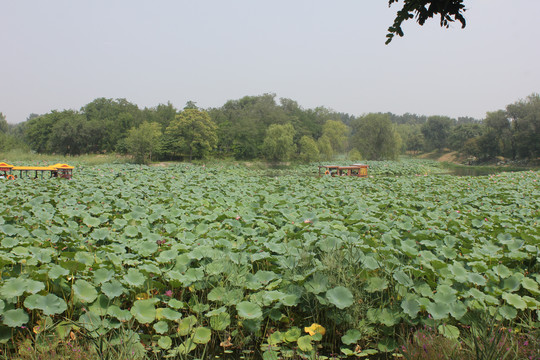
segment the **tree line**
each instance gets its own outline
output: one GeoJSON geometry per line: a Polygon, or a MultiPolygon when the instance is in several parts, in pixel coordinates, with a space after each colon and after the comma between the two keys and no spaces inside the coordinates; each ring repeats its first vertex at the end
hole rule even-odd
{"type": "Polygon", "coordinates": [[[31,114],[25,122],[15,125],[8,125],[4,116],[0,112],[0,152],[19,147],[40,153],[70,155],[113,152],[132,155],[135,161],[142,163],[154,160],[191,160],[211,157],[243,160],[264,159],[268,161],[326,161],[338,158],[381,160],[397,158],[399,154],[407,152],[415,153],[450,149],[484,161],[498,157],[514,159],[537,159],[540,155],[540,96],[535,94],[495,112],[489,112],[483,120],[467,117],[453,118],[442,116],[426,116],[413,114],[371,113],[357,116],[336,112],[324,107],[305,109],[294,100],[283,98],[277,99],[273,93],[257,96],[246,96],[237,100],[229,100],[221,107],[205,109],[198,108],[195,102],[189,101],[183,109],[177,109],[170,103],[142,109],[125,99],[98,98],[78,110],[55,110],[43,115],[31,114]]]}

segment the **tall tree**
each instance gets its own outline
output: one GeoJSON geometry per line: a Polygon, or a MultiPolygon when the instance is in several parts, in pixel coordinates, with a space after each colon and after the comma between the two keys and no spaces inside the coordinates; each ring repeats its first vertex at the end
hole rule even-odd
{"type": "Polygon", "coordinates": [[[135,163],[145,163],[152,160],[152,156],[159,147],[159,140],[162,134],[160,124],[156,122],[144,122],[138,127],[130,129],[127,136],[126,141],[127,148],[129,153],[134,156],[135,163]]]}
{"type": "Polygon", "coordinates": [[[295,151],[296,147],[293,140],[295,130],[291,124],[279,125],[281,124],[273,124],[268,127],[262,148],[264,156],[268,159],[274,161],[287,161],[295,151]]]}
{"type": "Polygon", "coordinates": [[[0,133],[7,133],[9,127],[5,116],[1,111],[0,113],[0,133]]]}
{"type": "Polygon", "coordinates": [[[166,130],[166,134],[171,140],[172,150],[177,153],[187,155],[190,161],[195,157],[200,158],[204,158],[216,147],[218,139],[217,136],[217,126],[211,119],[207,112],[196,109],[186,109],[178,114],[166,130]]]}
{"type": "Polygon", "coordinates": [[[535,159],[540,157],[540,94],[532,94],[525,99],[507,106],[507,116],[511,119],[513,132],[512,141],[515,151],[515,155],[521,158],[526,158],[535,159]]]}
{"type": "Polygon", "coordinates": [[[448,139],[448,145],[452,150],[461,151],[464,147],[467,141],[471,139],[475,138],[483,134],[483,128],[480,123],[472,122],[463,122],[458,125],[452,128],[451,128],[448,139]]]}
{"type": "Polygon", "coordinates": [[[331,143],[329,139],[326,135],[322,135],[317,141],[317,145],[318,147],[321,160],[330,160],[332,159],[334,154],[331,143]]]}
{"type": "Polygon", "coordinates": [[[399,154],[401,143],[401,139],[390,120],[390,117],[386,114],[380,114],[371,113],[357,119],[352,123],[353,133],[351,141],[353,147],[359,150],[363,158],[371,160],[396,159],[399,154]]]}
{"type": "Polygon", "coordinates": [[[86,105],[81,109],[90,123],[89,127],[93,129],[91,133],[92,137],[91,141],[94,152],[103,151],[114,151],[119,141],[126,137],[129,129],[142,123],[143,121],[143,113],[136,105],[131,103],[125,99],[113,99],[99,98],[86,105]]]}
{"type": "Polygon", "coordinates": [[[299,151],[300,149],[299,157],[301,161],[307,163],[319,160],[319,150],[316,142],[311,136],[303,135],[299,142],[299,151]]]}
{"type": "Polygon", "coordinates": [[[453,126],[454,122],[451,118],[443,116],[430,116],[425,124],[423,124],[421,130],[424,136],[425,144],[428,151],[437,149],[441,150],[447,147],[448,136],[449,136],[451,127],[453,126]]]}
{"type": "Polygon", "coordinates": [[[78,155],[86,151],[88,147],[89,131],[88,133],[87,123],[84,115],[72,110],[65,110],[60,113],[61,117],[53,125],[48,141],[47,147],[49,152],[60,153],[64,155],[78,155]]]}
{"type": "Polygon", "coordinates": [[[350,128],[341,121],[339,120],[328,120],[323,127],[323,136],[327,137],[330,142],[332,149],[334,153],[341,153],[345,152],[348,148],[348,136],[350,132],[350,128]]]}

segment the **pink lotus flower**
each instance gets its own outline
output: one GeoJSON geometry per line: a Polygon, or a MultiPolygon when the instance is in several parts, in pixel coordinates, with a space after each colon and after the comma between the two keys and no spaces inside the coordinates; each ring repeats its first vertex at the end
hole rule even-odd
{"type": "Polygon", "coordinates": [[[172,294],[173,296],[172,290],[167,290],[165,293],[166,296],[171,297],[172,297],[172,294]]]}

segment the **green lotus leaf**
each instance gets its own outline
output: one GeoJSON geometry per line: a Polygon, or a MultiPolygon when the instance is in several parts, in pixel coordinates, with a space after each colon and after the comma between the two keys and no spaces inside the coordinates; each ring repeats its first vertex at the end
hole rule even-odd
{"type": "Polygon", "coordinates": [[[111,305],[107,310],[107,314],[121,321],[129,321],[132,317],[132,315],[129,310],[125,310],[121,309],[116,305],[111,305]]]}
{"type": "Polygon", "coordinates": [[[304,284],[305,289],[309,292],[315,294],[319,294],[328,290],[328,278],[326,275],[319,273],[315,273],[312,279],[304,284]]]}
{"type": "Polygon", "coordinates": [[[95,229],[90,235],[93,239],[98,240],[105,240],[110,234],[109,230],[105,228],[98,228],[100,229],[95,229]]]}
{"type": "Polygon", "coordinates": [[[205,327],[199,327],[194,330],[193,337],[193,341],[197,344],[205,344],[209,342],[211,338],[211,330],[205,327]]]}
{"type": "Polygon", "coordinates": [[[94,302],[89,306],[88,310],[97,314],[101,316],[103,316],[107,315],[110,302],[110,301],[105,295],[101,294],[100,294],[94,302]]]}
{"type": "Polygon", "coordinates": [[[211,290],[208,294],[207,298],[211,301],[220,302],[224,302],[224,298],[225,299],[227,294],[227,290],[225,288],[221,287],[216,287],[211,290]]]}
{"type": "Polygon", "coordinates": [[[4,301],[0,299],[0,314],[1,316],[4,310],[5,306],[5,305],[4,301]]]}
{"type": "Polygon", "coordinates": [[[17,278],[13,278],[5,281],[0,290],[0,295],[5,298],[18,297],[24,294],[25,290],[25,279],[17,278]]]}
{"type": "Polygon", "coordinates": [[[467,312],[467,306],[460,301],[457,301],[450,304],[450,313],[456,320],[460,320],[467,312]]]}
{"type": "Polygon", "coordinates": [[[236,308],[239,316],[246,319],[257,319],[262,317],[262,311],[259,305],[256,304],[251,302],[245,301],[243,301],[236,305],[236,308]]]}
{"type": "Polygon", "coordinates": [[[210,307],[208,304],[205,304],[200,303],[193,305],[191,308],[192,311],[198,314],[206,312],[210,307]]]}
{"type": "Polygon", "coordinates": [[[158,244],[154,241],[142,241],[138,246],[138,252],[141,256],[146,257],[151,255],[156,252],[158,248],[158,244]]]}
{"type": "MultiPolygon", "coordinates": [[[[13,332],[14,332],[13,329],[7,326],[0,325],[0,344],[5,344],[11,340],[13,332]]],[[[1,216],[0,219],[2,219],[1,216]]]]}
{"type": "Polygon", "coordinates": [[[54,280],[60,277],[67,276],[69,273],[69,271],[61,266],[53,264],[52,266],[51,264],[48,274],[50,278],[50,279],[54,280]]]}
{"type": "Polygon", "coordinates": [[[7,248],[12,248],[18,245],[19,244],[19,240],[17,238],[13,238],[7,237],[9,238],[4,238],[1,242],[2,247],[7,248]]]}
{"type": "Polygon", "coordinates": [[[91,332],[92,332],[103,326],[102,318],[101,320],[100,316],[92,312],[86,312],[81,315],[78,320],[78,325],[81,326],[87,330],[91,332]]]}
{"type": "Polygon", "coordinates": [[[409,315],[412,319],[416,318],[417,315],[420,310],[420,307],[418,302],[417,299],[413,298],[407,298],[409,299],[404,299],[401,304],[401,307],[405,313],[405,314],[409,315]]]}
{"type": "Polygon", "coordinates": [[[296,342],[301,335],[301,329],[297,327],[292,327],[292,328],[286,331],[284,335],[284,339],[285,341],[290,343],[292,342],[296,342]]]}
{"type": "Polygon", "coordinates": [[[101,291],[108,297],[112,299],[119,296],[123,294],[126,290],[119,281],[113,279],[109,282],[104,283],[101,287],[101,291]]]}
{"type": "Polygon", "coordinates": [[[504,305],[499,308],[499,314],[508,320],[512,320],[516,317],[518,312],[517,311],[514,307],[506,305],[504,305]]]}
{"type": "Polygon", "coordinates": [[[527,308],[527,305],[525,301],[519,295],[510,293],[503,293],[502,298],[510,305],[514,307],[519,310],[523,310],[527,308]]]}
{"type": "Polygon", "coordinates": [[[197,318],[195,316],[191,315],[191,316],[184,318],[179,322],[178,333],[181,336],[185,336],[191,333],[191,331],[197,322],[197,318]]]}
{"type": "Polygon", "coordinates": [[[45,289],[45,285],[43,282],[30,279],[25,279],[25,291],[31,294],[34,294],[44,289],[45,289]]]}
{"type": "Polygon", "coordinates": [[[412,287],[414,284],[410,277],[402,270],[398,270],[393,274],[393,278],[399,283],[404,286],[408,287],[412,287]]]}
{"type": "Polygon", "coordinates": [[[111,280],[115,273],[111,270],[105,268],[101,268],[94,271],[94,277],[93,279],[95,284],[102,284],[110,280],[111,280]]]}
{"type": "Polygon", "coordinates": [[[502,286],[503,284],[503,289],[510,292],[513,292],[518,291],[521,285],[521,278],[517,275],[519,274],[515,274],[505,279],[504,280],[502,286]]]}
{"type": "Polygon", "coordinates": [[[355,329],[349,329],[345,334],[345,335],[341,337],[341,341],[346,345],[356,344],[362,337],[362,333],[359,330],[355,329]]]}
{"type": "Polygon", "coordinates": [[[24,302],[25,307],[32,310],[37,309],[42,310],[44,315],[48,316],[63,313],[67,308],[66,302],[62,299],[53,294],[41,295],[35,294],[27,297],[24,302]]]}
{"type": "Polygon", "coordinates": [[[154,330],[159,334],[163,334],[167,332],[169,329],[167,322],[163,321],[159,321],[153,325],[154,330]]]}
{"type": "Polygon", "coordinates": [[[367,284],[366,291],[370,293],[372,293],[385,290],[388,286],[388,282],[386,279],[374,276],[369,278],[367,284]]]}
{"type": "Polygon", "coordinates": [[[168,336],[161,336],[158,341],[158,346],[163,349],[167,350],[168,349],[172,346],[172,339],[168,336]]]}
{"type": "Polygon", "coordinates": [[[271,271],[266,271],[260,270],[255,274],[255,278],[264,285],[275,279],[277,279],[279,277],[278,275],[271,271]]]}
{"type": "Polygon", "coordinates": [[[450,339],[456,340],[458,339],[460,335],[460,331],[457,327],[452,325],[445,324],[443,325],[439,325],[438,328],[439,333],[446,337],[450,339]]]}
{"type": "Polygon", "coordinates": [[[462,283],[466,282],[468,279],[468,273],[467,271],[462,264],[458,262],[454,262],[454,263],[450,268],[455,280],[462,283]]]}
{"type": "Polygon", "coordinates": [[[206,317],[210,317],[215,316],[222,313],[227,311],[227,308],[224,306],[217,308],[207,312],[205,315],[206,317]]]}
{"type": "Polygon", "coordinates": [[[353,296],[349,289],[342,286],[338,286],[326,292],[326,299],[338,308],[343,309],[352,305],[353,303],[353,296]]]}
{"type": "Polygon", "coordinates": [[[125,281],[130,285],[134,287],[140,287],[144,284],[145,280],[144,276],[140,271],[136,269],[130,268],[127,273],[125,277],[125,281]]]}
{"type": "Polygon", "coordinates": [[[213,329],[217,331],[222,331],[226,329],[230,324],[231,322],[230,316],[227,312],[223,312],[211,317],[210,318],[210,324],[212,328],[213,329]]]}
{"type": "Polygon", "coordinates": [[[157,309],[156,318],[159,320],[164,318],[165,319],[174,321],[178,320],[183,317],[181,313],[168,308],[159,308],[157,309]]]}
{"type": "Polygon", "coordinates": [[[375,270],[379,268],[380,266],[378,261],[372,256],[368,255],[362,261],[362,265],[366,268],[370,270],[375,270]]]}
{"type": "Polygon", "coordinates": [[[306,336],[302,336],[298,338],[297,343],[300,350],[307,352],[313,350],[313,346],[311,342],[312,340],[311,336],[307,335],[306,336]]]}
{"type": "Polygon", "coordinates": [[[77,280],[73,286],[73,290],[75,295],[83,302],[91,303],[97,298],[98,294],[94,286],[85,280],[77,280]]]}
{"type": "Polygon", "coordinates": [[[5,224],[0,226],[0,231],[7,235],[12,236],[18,234],[18,231],[16,227],[10,224],[5,224]]]}
{"type": "Polygon", "coordinates": [[[156,316],[155,300],[151,299],[147,299],[145,300],[136,300],[133,305],[130,311],[133,316],[141,323],[150,323],[155,320],[156,316]]]}
{"type": "Polygon", "coordinates": [[[279,353],[276,351],[271,350],[267,350],[263,352],[262,359],[265,360],[279,360],[279,353]]]}
{"type": "Polygon", "coordinates": [[[540,292],[539,287],[537,282],[530,278],[524,277],[521,281],[521,285],[531,293],[535,295],[540,295],[540,292]]]}
{"type": "Polygon", "coordinates": [[[475,273],[469,273],[468,275],[469,281],[477,285],[482,286],[486,285],[486,281],[487,282],[485,278],[479,274],[475,273]]]}
{"type": "Polygon", "coordinates": [[[185,307],[185,303],[179,300],[175,299],[171,299],[170,301],[169,299],[168,305],[174,309],[181,309],[185,307]]]}
{"type": "Polygon", "coordinates": [[[139,233],[139,229],[135,226],[129,225],[125,227],[124,232],[128,237],[136,237],[139,233]]]}
{"type": "Polygon", "coordinates": [[[166,250],[161,252],[157,258],[157,261],[160,263],[167,263],[175,259],[178,255],[178,250],[174,249],[169,249],[171,250],[166,250]]]}
{"type": "Polygon", "coordinates": [[[87,266],[90,266],[94,264],[95,258],[94,254],[88,252],[80,251],[75,254],[74,260],[78,262],[87,266]]]}
{"type": "Polygon", "coordinates": [[[83,219],[83,223],[89,227],[96,227],[100,225],[101,223],[101,221],[97,218],[89,216],[90,217],[86,217],[83,219]]]}
{"type": "Polygon", "coordinates": [[[204,273],[203,269],[199,268],[191,268],[186,271],[183,281],[184,285],[187,286],[191,285],[194,282],[202,280],[204,277],[204,273]]]}
{"type": "Polygon", "coordinates": [[[450,305],[446,303],[429,303],[431,304],[427,305],[426,310],[430,313],[433,318],[433,319],[438,320],[443,319],[447,317],[450,311],[450,305]]]}
{"type": "Polygon", "coordinates": [[[507,267],[501,264],[499,265],[494,267],[493,270],[497,275],[503,279],[504,279],[512,275],[512,271],[507,267]]]}
{"type": "Polygon", "coordinates": [[[387,308],[381,309],[375,309],[371,308],[373,309],[369,309],[367,315],[370,320],[376,323],[380,323],[390,327],[398,323],[399,323],[401,317],[399,312],[391,310],[387,308]]]}
{"type": "Polygon", "coordinates": [[[22,309],[11,309],[13,310],[8,310],[3,313],[3,324],[9,327],[20,327],[27,323],[29,319],[29,317],[27,313],[22,309]]]}
{"type": "Polygon", "coordinates": [[[146,263],[139,266],[138,269],[148,274],[154,274],[152,275],[160,274],[162,273],[161,269],[157,266],[154,264],[150,263],[146,263]]]}
{"type": "Polygon", "coordinates": [[[188,354],[196,348],[197,344],[195,344],[190,338],[189,340],[181,344],[176,348],[176,352],[181,355],[184,356],[188,354]]]}

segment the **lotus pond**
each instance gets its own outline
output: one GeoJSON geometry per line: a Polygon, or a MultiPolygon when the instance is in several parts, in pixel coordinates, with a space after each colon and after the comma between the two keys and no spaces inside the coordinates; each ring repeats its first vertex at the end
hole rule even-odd
{"type": "Polygon", "coordinates": [[[107,339],[111,344],[128,343],[135,359],[149,352],[163,357],[192,358],[219,355],[247,349],[269,359],[322,356],[362,357],[395,352],[403,333],[428,325],[449,339],[458,339],[471,326],[471,315],[480,310],[502,324],[536,326],[540,312],[540,172],[503,173],[484,177],[457,177],[434,174],[437,168],[424,163],[384,163],[371,163],[372,177],[360,179],[286,175],[269,178],[261,171],[238,166],[172,165],[164,168],[127,165],[79,166],[72,181],[57,179],[20,179],[0,182],[3,205],[0,210],[0,341],[8,351],[29,334],[52,332],[61,337],[82,333],[89,337],[107,339]]]}

